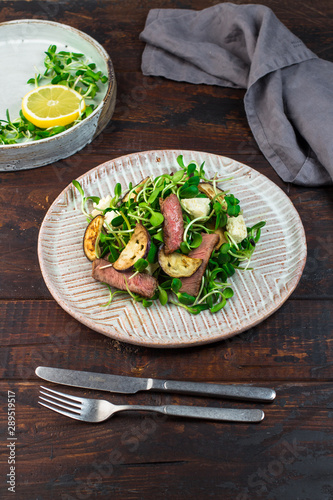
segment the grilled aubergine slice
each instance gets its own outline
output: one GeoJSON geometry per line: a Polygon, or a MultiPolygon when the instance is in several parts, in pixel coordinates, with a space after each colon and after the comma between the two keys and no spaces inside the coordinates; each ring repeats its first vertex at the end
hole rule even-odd
{"type": "Polygon", "coordinates": [[[97,239],[101,232],[103,226],[104,220],[104,215],[98,215],[92,219],[88,225],[85,232],[83,242],[83,246],[84,252],[87,258],[91,261],[93,261],[99,257],[96,254],[95,248],[97,239]]]}
{"type": "Polygon", "coordinates": [[[158,260],[161,267],[166,274],[170,276],[175,278],[188,277],[195,273],[202,263],[202,259],[198,258],[192,258],[180,253],[174,252],[170,254],[165,254],[164,250],[164,246],[162,246],[159,251],[158,256],[158,260]]]}
{"type": "Polygon", "coordinates": [[[150,236],[148,232],[142,224],[138,223],[137,222],[134,232],[131,237],[125,248],[123,249],[118,258],[113,264],[113,268],[118,271],[126,271],[133,270],[133,267],[136,261],[147,256],[150,248],[151,241],[150,236]]]}

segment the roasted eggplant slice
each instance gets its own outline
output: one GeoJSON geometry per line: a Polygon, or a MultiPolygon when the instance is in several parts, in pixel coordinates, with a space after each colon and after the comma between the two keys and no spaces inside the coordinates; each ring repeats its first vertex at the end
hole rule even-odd
{"type": "Polygon", "coordinates": [[[104,215],[98,215],[92,219],[92,220],[88,225],[85,232],[83,242],[83,246],[84,252],[87,258],[91,261],[93,261],[99,257],[96,254],[95,248],[97,239],[101,232],[103,226],[104,220],[104,215]]]}
{"type": "Polygon", "coordinates": [[[136,226],[133,234],[126,246],[120,254],[119,258],[113,263],[113,267],[118,271],[125,271],[132,270],[135,262],[141,258],[145,258],[148,254],[150,247],[150,236],[148,232],[143,225],[138,223],[136,226]]]}
{"type": "Polygon", "coordinates": [[[164,272],[168,275],[175,278],[188,277],[194,274],[201,264],[203,259],[192,258],[187,256],[180,253],[174,252],[170,254],[166,255],[164,252],[164,247],[162,246],[159,251],[158,256],[159,263],[164,272]]]}
{"type": "Polygon", "coordinates": [[[224,243],[228,243],[228,242],[224,234],[224,232],[222,228],[216,228],[218,229],[214,230],[214,234],[217,234],[219,237],[219,241],[215,247],[214,246],[214,250],[218,250],[224,243]]]}
{"type": "Polygon", "coordinates": [[[121,201],[123,203],[127,202],[129,199],[133,199],[133,201],[136,201],[136,196],[143,188],[145,184],[149,179],[149,176],[139,182],[135,187],[135,190],[133,191],[128,191],[124,196],[121,201]]]}
{"type": "Polygon", "coordinates": [[[199,183],[198,187],[199,191],[205,194],[208,198],[213,199],[218,193],[222,194],[216,198],[215,199],[220,202],[223,207],[223,208],[227,208],[227,204],[224,200],[224,191],[217,187],[214,190],[214,186],[212,183],[204,182],[203,183],[199,183]]]}
{"type": "Polygon", "coordinates": [[[211,221],[210,220],[207,224],[207,227],[210,229],[214,229],[214,234],[216,234],[219,236],[219,240],[217,244],[214,248],[214,250],[218,250],[222,245],[224,243],[228,243],[228,242],[224,234],[225,229],[220,227],[219,226],[216,230],[215,227],[215,220],[211,221]]]}

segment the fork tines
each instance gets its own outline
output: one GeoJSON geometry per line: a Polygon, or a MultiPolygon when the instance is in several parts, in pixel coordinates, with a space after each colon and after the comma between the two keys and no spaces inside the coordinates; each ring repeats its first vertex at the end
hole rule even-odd
{"type": "Polygon", "coordinates": [[[81,420],[80,416],[82,404],[81,403],[81,399],[74,396],[69,395],[41,386],[40,393],[48,397],[39,396],[39,404],[49,409],[66,416],[76,419],[81,420]],[[49,404],[46,404],[40,400],[47,402],[49,404]]]}

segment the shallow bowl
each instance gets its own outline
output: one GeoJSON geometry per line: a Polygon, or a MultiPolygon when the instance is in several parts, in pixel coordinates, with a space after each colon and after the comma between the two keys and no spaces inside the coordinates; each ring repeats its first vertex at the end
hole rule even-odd
{"type": "Polygon", "coordinates": [[[64,132],[49,138],[42,139],[38,141],[9,145],[0,145],[0,171],[11,171],[35,168],[52,163],[70,156],[80,150],[89,143],[104,129],[111,118],[114,110],[116,98],[116,79],[111,59],[105,50],[98,42],[88,35],[70,26],[44,20],[35,20],[29,19],[0,23],[0,46],[2,70],[0,76],[0,87],[2,91],[0,97],[0,119],[6,119],[6,109],[8,109],[12,120],[18,117],[23,96],[34,87],[26,83],[29,78],[33,77],[35,72],[43,72],[45,52],[51,44],[56,45],[58,50],[64,50],[83,53],[108,77],[108,82],[96,96],[95,109],[90,116],[64,132]]]}

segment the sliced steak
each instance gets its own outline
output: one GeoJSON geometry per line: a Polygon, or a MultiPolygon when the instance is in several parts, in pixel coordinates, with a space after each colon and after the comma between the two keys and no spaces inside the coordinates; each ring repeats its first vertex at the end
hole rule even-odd
{"type": "Polygon", "coordinates": [[[118,272],[112,267],[108,267],[104,269],[99,269],[109,264],[107,260],[101,259],[97,259],[93,261],[92,272],[92,277],[97,280],[108,284],[118,289],[126,291],[126,286],[125,277],[127,281],[128,289],[132,292],[147,298],[152,298],[158,285],[157,279],[147,273],[139,273],[131,279],[129,279],[133,274],[133,272],[118,272]]]}
{"type": "Polygon", "coordinates": [[[163,229],[164,239],[164,252],[166,255],[170,254],[179,249],[180,245],[182,241],[184,229],[183,224],[183,220],[182,209],[179,200],[175,194],[170,194],[164,201],[161,197],[159,201],[162,214],[164,217],[163,229]]]}
{"type": "Polygon", "coordinates": [[[197,296],[199,292],[203,275],[204,275],[210,257],[212,253],[214,248],[219,241],[219,237],[217,234],[213,234],[201,233],[202,239],[201,245],[197,248],[192,250],[188,255],[189,257],[196,258],[201,258],[203,261],[199,268],[191,277],[181,278],[182,286],[179,292],[185,292],[193,296],[197,296]]]}

